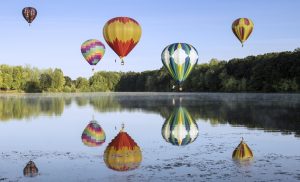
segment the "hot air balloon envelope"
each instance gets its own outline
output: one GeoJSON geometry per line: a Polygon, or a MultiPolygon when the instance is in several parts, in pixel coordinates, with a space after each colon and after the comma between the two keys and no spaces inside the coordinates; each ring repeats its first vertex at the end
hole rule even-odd
{"type": "Polygon", "coordinates": [[[185,108],[181,107],[175,109],[168,119],[167,119],[163,125],[162,130],[162,135],[165,140],[170,143],[174,145],[180,146],[187,145],[193,142],[198,136],[198,127],[196,123],[185,108]]]}
{"type": "Polygon", "coordinates": [[[103,43],[98,40],[94,39],[92,39],[85,41],[81,46],[81,51],[83,56],[90,65],[95,65],[101,60],[105,53],[105,47],[103,43]]]}
{"type": "Polygon", "coordinates": [[[108,168],[118,171],[124,171],[133,170],[139,167],[141,163],[142,159],[142,154],[140,148],[134,141],[125,131],[121,130],[117,136],[113,139],[106,149],[104,153],[104,161],[108,168]]]}
{"type": "Polygon", "coordinates": [[[247,18],[240,18],[236,20],[235,20],[232,25],[232,30],[234,34],[242,44],[243,47],[243,44],[248,38],[251,34],[253,30],[254,26],[253,21],[247,18]]]}
{"type": "Polygon", "coordinates": [[[107,43],[121,59],[122,59],[130,53],[132,49],[136,46],[140,39],[142,31],[141,27],[137,21],[131,18],[127,17],[115,17],[107,22],[104,27],[103,30],[103,34],[104,38],[107,43]]]}
{"type": "Polygon", "coordinates": [[[178,84],[180,84],[188,77],[197,61],[198,61],[198,53],[196,49],[192,46],[188,44],[184,43],[175,43],[166,47],[162,52],[161,56],[162,62],[165,67],[173,78],[178,84]]]}
{"type": "Polygon", "coordinates": [[[23,170],[23,171],[24,176],[30,177],[34,177],[38,175],[38,169],[33,161],[30,160],[27,164],[23,170]]]}
{"type": "Polygon", "coordinates": [[[24,9],[23,7],[22,14],[25,19],[29,24],[30,25],[36,17],[37,15],[37,10],[35,8],[31,7],[25,7],[24,9]]]}
{"type": "Polygon", "coordinates": [[[81,138],[83,143],[87,146],[91,147],[95,147],[99,146],[105,142],[106,136],[104,131],[101,127],[97,122],[98,121],[93,120],[87,125],[82,134],[81,138]]]}
{"type": "Polygon", "coordinates": [[[238,146],[237,146],[233,152],[232,157],[233,159],[240,160],[249,160],[253,159],[253,155],[252,151],[248,146],[243,140],[242,138],[242,140],[238,146]]]}

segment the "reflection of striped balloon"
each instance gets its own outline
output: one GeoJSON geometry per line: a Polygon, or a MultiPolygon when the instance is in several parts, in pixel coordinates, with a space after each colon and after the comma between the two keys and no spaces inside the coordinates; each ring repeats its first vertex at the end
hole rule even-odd
{"type": "Polygon", "coordinates": [[[106,136],[104,131],[99,124],[95,121],[91,121],[86,127],[83,132],[82,135],[82,142],[86,145],[90,147],[94,147],[99,146],[105,142],[106,136]]]}
{"type": "Polygon", "coordinates": [[[163,51],[161,55],[162,62],[165,67],[166,67],[173,78],[175,80],[180,84],[186,79],[192,70],[195,64],[197,63],[198,59],[198,53],[196,49],[192,46],[188,44],[184,43],[175,43],[166,47],[163,51]]]}
{"type": "Polygon", "coordinates": [[[193,142],[198,136],[198,127],[196,123],[185,108],[181,107],[180,107],[176,109],[175,109],[168,119],[165,122],[162,128],[162,135],[164,139],[174,145],[183,146],[181,145],[186,145],[193,142]]]}
{"type": "Polygon", "coordinates": [[[253,21],[247,18],[240,18],[236,20],[235,20],[232,25],[232,30],[234,34],[239,40],[242,44],[243,47],[243,44],[248,38],[252,32],[254,27],[253,21]]]}
{"type": "Polygon", "coordinates": [[[29,24],[33,22],[33,21],[36,17],[37,13],[37,10],[35,8],[31,7],[26,7],[24,8],[23,8],[22,12],[23,16],[25,19],[29,24]]]}
{"type": "Polygon", "coordinates": [[[109,144],[104,153],[104,161],[108,168],[118,171],[124,171],[133,170],[139,167],[140,164],[142,160],[142,154],[140,148],[129,135],[125,132],[121,130],[119,133],[109,144]]]}
{"type": "Polygon", "coordinates": [[[82,44],[81,49],[82,54],[86,60],[90,65],[95,65],[100,61],[103,56],[105,52],[105,48],[104,44],[99,41],[95,39],[91,39],[86,41],[82,44]]]}
{"type": "Polygon", "coordinates": [[[130,52],[136,45],[139,41],[141,36],[142,31],[140,26],[138,22],[131,18],[127,17],[117,17],[108,21],[105,25],[103,29],[103,34],[104,38],[109,46],[113,49],[116,54],[122,59],[130,53],[130,52]]]}
{"type": "Polygon", "coordinates": [[[238,160],[248,160],[253,158],[253,154],[251,150],[247,144],[242,140],[238,146],[237,146],[232,155],[232,158],[238,160]]]}
{"type": "Polygon", "coordinates": [[[33,161],[30,160],[26,165],[24,169],[23,168],[23,172],[24,176],[30,177],[34,177],[38,175],[38,169],[33,161]]]}

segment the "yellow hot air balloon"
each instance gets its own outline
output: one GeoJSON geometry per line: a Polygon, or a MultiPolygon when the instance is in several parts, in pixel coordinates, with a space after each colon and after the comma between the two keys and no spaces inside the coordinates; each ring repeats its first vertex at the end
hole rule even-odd
{"type": "Polygon", "coordinates": [[[122,61],[122,66],[124,63],[123,58],[128,55],[131,50],[136,46],[140,39],[142,31],[141,27],[137,21],[129,17],[117,17],[108,21],[105,25],[103,29],[103,34],[104,38],[109,46],[113,49],[115,53],[119,56],[122,61]]]}
{"type": "Polygon", "coordinates": [[[233,159],[240,160],[248,160],[253,159],[253,154],[251,150],[248,146],[244,141],[242,137],[242,140],[238,146],[237,146],[233,152],[232,157],[233,159]]]}
{"type": "Polygon", "coordinates": [[[129,135],[125,132],[123,128],[122,129],[117,136],[113,139],[104,152],[104,161],[108,168],[118,171],[126,171],[133,170],[139,167],[142,160],[142,154],[140,148],[129,135]]]}
{"type": "Polygon", "coordinates": [[[236,19],[232,24],[232,30],[234,34],[239,40],[241,43],[243,48],[243,44],[248,38],[252,32],[254,27],[254,25],[251,19],[245,18],[238,18],[240,19],[236,19]]]}

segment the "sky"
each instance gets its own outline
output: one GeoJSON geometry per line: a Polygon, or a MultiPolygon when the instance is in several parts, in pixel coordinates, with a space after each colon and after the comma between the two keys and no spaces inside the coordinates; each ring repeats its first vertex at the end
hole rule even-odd
{"type": "Polygon", "coordinates": [[[83,42],[89,39],[98,39],[106,45],[106,53],[96,67],[96,71],[134,71],[138,72],[150,70],[162,68],[161,52],[167,45],[178,42],[184,42],[193,45],[197,50],[199,54],[198,64],[206,63],[213,58],[221,60],[226,60],[271,52],[286,51],[291,51],[300,46],[300,15],[299,10],[300,0],[253,0],[249,1],[233,0],[190,0],[186,1],[174,0],[86,0],[82,1],[66,0],[1,0],[0,5],[0,48],[1,52],[0,64],[19,65],[30,65],[41,69],[52,68],[61,68],[65,74],[74,79],[80,76],[88,77],[93,74],[90,67],[81,54],[80,47],[83,42]],[[142,35],[139,43],[125,59],[125,65],[121,66],[119,62],[115,63],[117,56],[104,40],[102,32],[103,26],[108,20],[118,16],[128,16],[138,21],[142,28],[142,35]],[[251,18],[254,23],[254,31],[246,42],[243,48],[232,32],[231,25],[234,20],[241,17],[251,18]],[[22,15],[22,9],[27,6],[34,6],[39,14],[29,28],[22,15]]]}

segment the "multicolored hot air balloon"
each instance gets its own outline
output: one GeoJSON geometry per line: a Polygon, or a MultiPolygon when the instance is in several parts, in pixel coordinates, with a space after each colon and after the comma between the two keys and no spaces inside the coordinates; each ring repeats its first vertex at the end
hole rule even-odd
{"type": "Polygon", "coordinates": [[[23,172],[24,176],[30,177],[34,177],[38,175],[38,169],[33,161],[30,160],[26,165],[24,169],[23,168],[23,172]]]}
{"type": "Polygon", "coordinates": [[[108,168],[118,171],[124,171],[133,170],[139,167],[141,163],[142,159],[142,154],[140,148],[130,136],[125,132],[123,128],[122,129],[116,137],[109,144],[106,149],[104,153],[104,161],[108,168]]]}
{"type": "Polygon", "coordinates": [[[186,109],[184,107],[180,107],[175,109],[168,119],[167,119],[163,125],[162,130],[162,135],[165,140],[173,145],[182,146],[192,143],[198,136],[198,128],[197,124],[186,109]]]}
{"type": "Polygon", "coordinates": [[[92,120],[86,127],[83,132],[81,138],[83,143],[87,146],[91,147],[95,147],[99,146],[105,142],[106,138],[105,132],[104,131],[101,127],[97,122],[98,121],[92,120]]]}
{"type": "Polygon", "coordinates": [[[25,7],[24,9],[23,7],[22,14],[25,19],[29,24],[29,27],[30,25],[36,17],[37,15],[37,10],[33,7],[25,7]]]}
{"type": "Polygon", "coordinates": [[[238,39],[241,43],[243,48],[243,44],[248,38],[252,32],[254,27],[253,21],[247,18],[240,18],[236,20],[232,23],[232,30],[234,34],[238,39]]]}
{"type": "MultiPolygon", "coordinates": [[[[197,61],[198,61],[198,53],[196,49],[191,45],[184,43],[175,43],[166,47],[162,52],[161,57],[163,65],[166,67],[170,74],[176,82],[180,85],[181,85],[184,80],[188,77],[197,61]]],[[[180,89],[181,91],[181,86],[180,89]]]]}
{"type": "Polygon", "coordinates": [[[103,34],[104,38],[109,46],[113,49],[115,53],[119,56],[122,61],[122,66],[124,63],[124,57],[128,55],[135,46],[136,46],[140,39],[142,31],[141,27],[137,21],[131,18],[127,17],[115,17],[107,22],[104,27],[103,30],[103,34]]]}
{"type": "Polygon", "coordinates": [[[251,150],[248,146],[244,141],[242,137],[242,140],[238,146],[237,146],[233,152],[232,157],[233,159],[238,160],[249,160],[253,159],[253,154],[251,150]]]}
{"type": "MultiPolygon", "coordinates": [[[[92,39],[85,41],[81,46],[81,51],[83,56],[90,65],[94,66],[101,60],[105,53],[105,47],[103,43],[98,40],[94,39],[92,39]]],[[[94,69],[95,68],[91,69],[94,70],[94,69]]]]}

